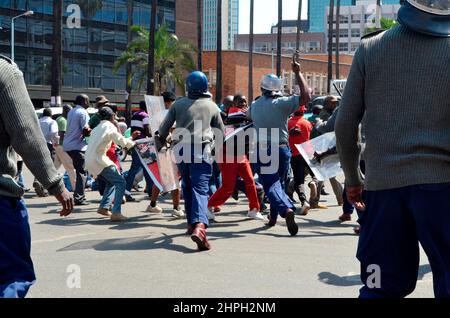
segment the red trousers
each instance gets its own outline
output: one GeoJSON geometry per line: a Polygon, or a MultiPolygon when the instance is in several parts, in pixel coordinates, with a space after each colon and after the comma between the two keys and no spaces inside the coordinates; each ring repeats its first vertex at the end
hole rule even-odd
{"type": "Polygon", "coordinates": [[[247,158],[239,162],[227,163],[223,163],[219,164],[222,175],[222,185],[210,198],[208,204],[209,207],[218,207],[224,204],[234,192],[236,182],[238,174],[243,180],[245,185],[247,197],[249,201],[249,206],[250,210],[255,209],[258,211],[260,210],[260,205],[258,200],[257,193],[252,170],[249,162],[247,158]]]}

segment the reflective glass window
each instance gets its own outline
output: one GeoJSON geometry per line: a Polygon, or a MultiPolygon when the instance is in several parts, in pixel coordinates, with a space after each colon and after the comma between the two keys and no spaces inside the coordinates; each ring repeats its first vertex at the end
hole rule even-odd
{"type": "Polygon", "coordinates": [[[91,28],[89,31],[89,44],[88,42],[89,48],[89,52],[92,53],[99,53],[101,52],[102,38],[102,30],[97,28],[91,28]]]}
{"type": "Polygon", "coordinates": [[[83,88],[87,87],[87,67],[86,62],[77,60],[75,60],[73,64],[73,87],[83,88]]]}

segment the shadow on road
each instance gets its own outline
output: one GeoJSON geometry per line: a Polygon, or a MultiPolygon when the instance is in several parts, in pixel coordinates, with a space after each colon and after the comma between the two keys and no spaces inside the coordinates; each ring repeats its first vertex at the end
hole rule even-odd
{"type": "MultiPolygon", "coordinates": [[[[362,285],[359,273],[358,275],[345,276],[341,276],[328,272],[322,272],[318,274],[318,280],[324,283],[329,285],[345,287],[346,286],[351,286],[362,285]]],[[[431,268],[429,264],[425,264],[420,266],[419,265],[418,280],[422,280],[426,274],[431,273],[431,268]]]]}

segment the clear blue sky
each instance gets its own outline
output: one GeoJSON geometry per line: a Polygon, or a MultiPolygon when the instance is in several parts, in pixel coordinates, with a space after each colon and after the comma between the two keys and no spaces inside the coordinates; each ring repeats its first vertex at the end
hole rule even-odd
{"type": "MultiPolygon", "coordinates": [[[[278,0],[255,0],[254,25],[254,33],[270,33],[271,26],[277,23],[278,19],[278,0]]],[[[249,34],[249,26],[250,0],[240,0],[239,17],[239,34],[249,34]]],[[[283,0],[283,20],[293,20],[298,18],[298,8],[299,0],[283,0]]],[[[303,6],[302,15],[303,19],[307,19],[307,0],[303,0],[303,6]]]]}

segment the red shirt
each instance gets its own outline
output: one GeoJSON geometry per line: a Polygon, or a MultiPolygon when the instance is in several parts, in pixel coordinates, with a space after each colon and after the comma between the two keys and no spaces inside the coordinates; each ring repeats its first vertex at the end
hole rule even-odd
{"type": "Polygon", "coordinates": [[[237,107],[232,106],[232,107],[229,108],[228,113],[228,114],[232,114],[240,112],[242,112],[242,109],[237,107]]]}
{"type": "Polygon", "coordinates": [[[288,131],[296,127],[300,130],[300,134],[297,136],[293,136],[289,135],[289,142],[293,157],[294,156],[299,156],[300,153],[295,145],[301,144],[309,140],[310,140],[310,135],[313,127],[311,123],[307,120],[302,117],[304,116],[293,116],[288,122],[288,131]]]}
{"type": "Polygon", "coordinates": [[[116,149],[117,147],[113,142],[110,148],[107,152],[106,154],[109,159],[115,164],[120,174],[121,170],[120,163],[116,154],[116,149]]]}

